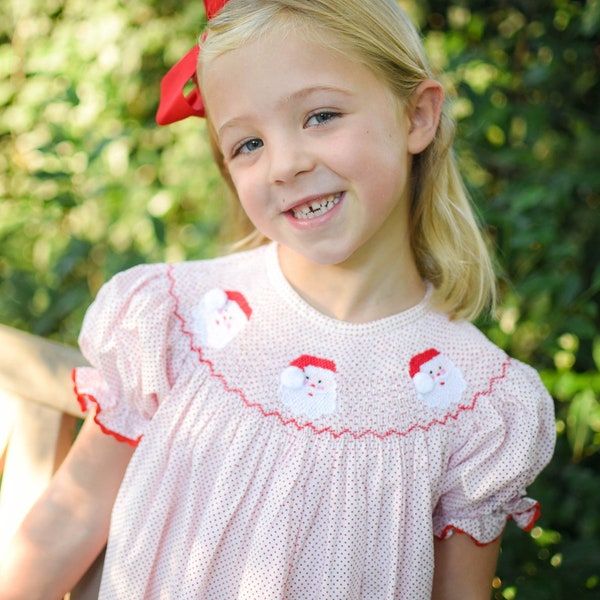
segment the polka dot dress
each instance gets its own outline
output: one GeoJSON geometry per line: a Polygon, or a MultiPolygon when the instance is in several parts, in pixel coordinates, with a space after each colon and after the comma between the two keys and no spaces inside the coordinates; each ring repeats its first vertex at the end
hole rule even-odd
{"type": "Polygon", "coordinates": [[[210,261],[136,267],[117,276],[104,286],[86,316],[79,344],[92,366],[75,370],[77,397],[84,408],[98,404],[97,419],[105,431],[136,447],[114,508],[100,599],[308,600],[313,599],[430,599],[434,565],[433,540],[461,531],[483,545],[499,537],[509,516],[525,529],[532,526],[539,512],[537,503],[525,496],[525,489],[551,457],[554,441],[553,405],[535,371],[505,355],[470,324],[451,321],[428,307],[428,296],[412,309],[372,323],[352,324],[329,319],[305,303],[288,284],[279,269],[276,245],[210,261]]]}

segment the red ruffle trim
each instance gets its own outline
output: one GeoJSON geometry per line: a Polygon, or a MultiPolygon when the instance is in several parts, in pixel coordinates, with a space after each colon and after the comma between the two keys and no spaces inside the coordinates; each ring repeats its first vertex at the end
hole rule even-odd
{"type": "MultiPolygon", "coordinates": [[[[437,537],[438,539],[443,540],[450,536],[453,533],[464,535],[466,535],[478,546],[483,547],[493,543],[501,537],[502,533],[491,541],[487,542],[481,542],[472,535],[465,531],[453,525],[447,525],[437,537]]],[[[533,513],[527,523],[521,527],[524,531],[528,531],[532,530],[536,522],[541,517],[541,507],[538,501],[534,506],[530,509],[521,513],[516,513],[515,517],[528,514],[533,511],[533,513]]],[[[507,519],[517,521],[510,514],[507,519]]]]}
{"type": "Polygon", "coordinates": [[[452,525],[447,525],[444,529],[439,536],[436,536],[438,539],[443,540],[449,537],[453,533],[455,533],[468,536],[477,546],[482,547],[486,546],[493,543],[501,537],[502,533],[498,536],[489,542],[480,542],[474,537],[470,534],[459,528],[452,525]]]}
{"type": "Polygon", "coordinates": [[[76,368],[74,368],[71,373],[71,377],[73,382],[74,390],[78,404],[83,412],[87,412],[92,404],[96,406],[96,411],[94,416],[94,420],[104,434],[109,435],[113,437],[120,442],[126,443],[136,448],[142,438],[141,434],[137,439],[131,439],[107,428],[98,418],[102,411],[102,409],[99,403],[95,397],[89,394],[84,394],[79,391],[76,379],[76,368]]]}

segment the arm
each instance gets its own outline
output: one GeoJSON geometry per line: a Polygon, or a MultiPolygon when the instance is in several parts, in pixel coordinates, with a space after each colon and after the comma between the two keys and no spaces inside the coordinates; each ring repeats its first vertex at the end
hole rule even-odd
{"type": "Polygon", "coordinates": [[[68,592],[87,570],[106,542],[113,503],[134,448],[103,433],[89,415],[69,453],[48,487],[23,521],[4,556],[0,569],[0,600],[54,600],[68,592]]]}
{"type": "Polygon", "coordinates": [[[491,585],[495,572],[501,540],[500,538],[485,546],[479,546],[467,535],[456,533],[444,540],[435,539],[434,543],[435,559],[435,567],[432,600],[489,600],[491,596],[491,585]]]}

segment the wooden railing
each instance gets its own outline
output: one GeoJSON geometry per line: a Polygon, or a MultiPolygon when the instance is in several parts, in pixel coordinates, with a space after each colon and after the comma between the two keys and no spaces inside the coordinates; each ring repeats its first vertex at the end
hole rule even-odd
{"type": "MultiPolygon", "coordinates": [[[[73,348],[4,326],[0,324],[0,473],[2,477],[0,489],[0,556],[2,555],[11,537],[29,509],[41,493],[64,458],[76,434],[78,420],[83,416],[74,395],[71,380],[72,367],[87,364],[82,355],[73,348]]],[[[102,557],[100,557],[71,593],[70,600],[86,600],[97,599],[102,557]]]]}

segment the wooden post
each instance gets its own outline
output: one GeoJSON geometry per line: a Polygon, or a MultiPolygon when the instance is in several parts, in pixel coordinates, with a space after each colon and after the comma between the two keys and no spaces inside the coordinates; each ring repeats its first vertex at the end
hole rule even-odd
{"type": "MultiPolygon", "coordinates": [[[[41,494],[66,455],[74,439],[77,419],[83,417],[73,393],[71,378],[72,367],[87,364],[78,350],[0,325],[0,473],[2,477],[0,489],[0,556],[30,507],[41,494]]],[[[103,560],[102,553],[70,594],[70,600],[88,600],[97,599],[103,560]]]]}

